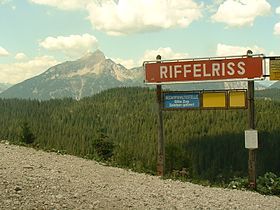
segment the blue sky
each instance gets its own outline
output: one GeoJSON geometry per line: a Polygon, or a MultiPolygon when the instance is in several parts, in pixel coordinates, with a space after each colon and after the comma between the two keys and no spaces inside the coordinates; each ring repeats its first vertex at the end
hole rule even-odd
{"type": "Polygon", "coordinates": [[[274,0],[131,0],[0,0],[0,83],[17,83],[43,72],[55,64],[69,60],[74,60],[89,52],[98,49],[104,52],[106,56],[129,68],[140,65],[145,60],[153,60],[157,54],[161,54],[164,59],[244,54],[249,47],[255,53],[263,53],[267,55],[280,55],[280,0],[274,0]]]}

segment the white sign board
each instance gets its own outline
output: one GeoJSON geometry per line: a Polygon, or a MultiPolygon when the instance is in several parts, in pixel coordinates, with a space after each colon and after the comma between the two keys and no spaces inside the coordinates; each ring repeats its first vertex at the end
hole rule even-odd
{"type": "Polygon", "coordinates": [[[258,147],[258,134],[257,130],[245,130],[245,148],[250,149],[257,149],[258,147]]]}

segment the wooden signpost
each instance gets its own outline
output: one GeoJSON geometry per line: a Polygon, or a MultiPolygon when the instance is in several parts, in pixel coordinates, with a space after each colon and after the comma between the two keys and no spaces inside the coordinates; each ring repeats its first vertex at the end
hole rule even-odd
{"type": "MultiPolygon", "coordinates": [[[[251,51],[248,51],[246,56],[219,57],[195,59],[187,59],[162,61],[160,55],[157,56],[156,61],[145,61],[143,64],[145,71],[145,83],[148,84],[156,85],[158,109],[158,141],[157,164],[157,176],[164,176],[165,155],[165,151],[163,131],[163,123],[162,110],[180,110],[185,109],[189,110],[214,109],[246,109],[248,106],[248,126],[250,131],[245,133],[246,138],[250,143],[251,137],[251,130],[255,129],[254,89],[254,80],[264,78],[264,59],[263,55],[257,55],[253,56],[251,51]],[[172,91],[162,93],[162,84],[168,84],[185,83],[206,82],[229,81],[238,81],[243,80],[248,81],[248,91],[243,89],[237,90],[225,90],[176,92],[172,91]]],[[[248,166],[249,182],[251,188],[256,188],[256,148],[249,148],[248,166]]],[[[274,74],[277,79],[278,76],[278,70],[280,70],[280,57],[271,61],[271,67],[275,73],[274,74]]]]}
{"type": "MultiPolygon", "coordinates": [[[[158,176],[162,176],[164,175],[165,161],[165,148],[163,130],[163,123],[162,110],[161,105],[162,107],[162,88],[160,84],[159,83],[156,87],[158,110],[158,140],[157,163],[157,174],[158,176]]],[[[158,63],[159,61],[160,63],[161,57],[159,54],[156,58],[158,63]]]]}

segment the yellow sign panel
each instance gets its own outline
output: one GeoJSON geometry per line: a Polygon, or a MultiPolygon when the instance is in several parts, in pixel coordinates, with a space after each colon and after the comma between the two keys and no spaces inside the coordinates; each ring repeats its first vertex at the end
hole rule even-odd
{"type": "Polygon", "coordinates": [[[229,108],[246,108],[246,91],[229,91],[229,108]]]}
{"type": "Polygon", "coordinates": [[[270,80],[280,80],[280,57],[273,57],[271,58],[270,59],[270,80]]]}
{"type": "Polygon", "coordinates": [[[202,104],[203,108],[226,108],[226,92],[203,92],[202,97],[202,104]]]}

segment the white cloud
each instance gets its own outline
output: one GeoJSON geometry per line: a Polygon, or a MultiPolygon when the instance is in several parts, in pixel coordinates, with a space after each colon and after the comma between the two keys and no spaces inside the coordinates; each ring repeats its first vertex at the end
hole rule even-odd
{"type": "Polygon", "coordinates": [[[276,8],[276,13],[279,14],[280,14],[280,6],[276,8]]]}
{"type": "Polygon", "coordinates": [[[39,57],[36,57],[33,59],[26,62],[21,62],[10,64],[0,64],[0,82],[3,83],[9,83],[14,84],[22,81],[29,78],[37,75],[45,71],[50,67],[55,65],[58,64],[58,60],[57,62],[53,57],[49,56],[43,56],[39,57]]]}
{"type": "Polygon", "coordinates": [[[91,2],[91,0],[29,0],[30,2],[41,5],[45,5],[55,7],[62,10],[71,10],[84,9],[89,2],[91,2]]]}
{"type": "Polygon", "coordinates": [[[169,47],[164,47],[166,48],[162,48],[146,50],[142,56],[138,60],[128,59],[127,60],[119,58],[111,59],[115,62],[121,64],[127,68],[129,68],[138,67],[142,65],[144,61],[152,61],[156,60],[156,56],[161,54],[162,60],[173,59],[181,59],[189,57],[190,56],[186,53],[183,53],[175,52],[169,47]]]}
{"type": "Polygon", "coordinates": [[[217,46],[216,55],[219,56],[223,56],[240,55],[246,55],[247,51],[248,50],[252,50],[254,54],[261,54],[265,53],[265,50],[257,46],[246,47],[242,46],[236,46],[223,44],[219,43],[217,46]]]}
{"type": "MultiPolygon", "coordinates": [[[[274,29],[274,34],[276,35],[280,35],[280,22],[279,22],[275,24],[274,29]]],[[[277,8],[276,9],[276,14],[280,14],[280,7],[279,7],[277,8]]]]}
{"type": "Polygon", "coordinates": [[[211,0],[213,1],[209,4],[206,4],[205,8],[207,12],[208,11],[210,13],[214,13],[218,10],[217,9],[219,6],[221,4],[225,1],[223,0],[211,0]]]}
{"type": "Polygon", "coordinates": [[[234,27],[249,26],[247,25],[252,26],[256,17],[261,16],[263,16],[269,13],[271,9],[271,5],[266,1],[268,0],[225,0],[219,7],[217,12],[212,16],[212,20],[225,23],[230,26],[234,27]]]}
{"type": "Polygon", "coordinates": [[[28,0],[31,2],[37,4],[51,6],[63,10],[73,10],[82,9],[87,11],[89,15],[88,19],[97,30],[103,31],[111,35],[116,35],[127,34],[146,31],[151,31],[176,27],[187,27],[194,21],[202,17],[201,11],[203,4],[198,4],[193,0],[28,0]]]}
{"type": "Polygon", "coordinates": [[[157,49],[146,50],[142,56],[137,60],[127,59],[127,60],[119,58],[112,59],[115,63],[119,63],[126,67],[127,68],[131,68],[135,67],[142,66],[143,62],[146,61],[152,61],[156,60],[156,56],[159,55],[160,55],[162,60],[177,59],[181,59],[189,57],[190,56],[186,53],[183,53],[175,52],[169,47],[161,47],[157,49]]]}
{"type": "Polygon", "coordinates": [[[5,49],[0,46],[0,57],[3,56],[8,56],[9,54],[9,52],[5,49]]]}
{"type": "Polygon", "coordinates": [[[104,31],[111,35],[120,35],[133,33],[147,31],[151,31],[176,27],[186,27],[194,21],[198,19],[202,16],[201,11],[202,5],[199,5],[192,0],[122,0],[116,1],[112,0],[108,0],[101,3],[92,2],[87,8],[89,15],[89,19],[92,24],[97,30],[104,31]]]}
{"type": "Polygon", "coordinates": [[[276,25],[275,23],[274,30],[274,34],[276,35],[280,35],[280,23],[279,21],[276,25]]]}
{"type": "Polygon", "coordinates": [[[22,60],[27,58],[27,56],[23,53],[17,53],[15,57],[16,60],[22,60]]]}
{"type": "Polygon", "coordinates": [[[160,55],[162,60],[177,59],[182,59],[187,58],[190,56],[186,53],[182,53],[174,52],[170,47],[167,47],[163,48],[159,48],[155,50],[146,50],[143,57],[142,58],[140,62],[142,63],[143,61],[156,60],[156,56],[159,55],[160,55]]]}
{"type": "Polygon", "coordinates": [[[58,51],[62,51],[64,53],[68,56],[72,57],[79,56],[93,50],[97,48],[97,39],[93,36],[88,34],[84,34],[82,35],[72,35],[65,37],[66,36],[51,37],[47,37],[44,41],[40,42],[40,46],[48,50],[58,51]]]}
{"type": "Polygon", "coordinates": [[[11,3],[13,3],[12,0],[0,0],[0,7],[2,5],[6,5],[12,9],[13,10],[17,9],[16,8],[16,6],[11,3]]]}
{"type": "Polygon", "coordinates": [[[115,63],[120,64],[129,69],[135,67],[139,66],[138,65],[138,64],[135,60],[131,59],[127,59],[126,61],[126,59],[116,58],[112,58],[112,59],[115,63]]]}
{"type": "Polygon", "coordinates": [[[3,4],[5,4],[11,1],[12,0],[0,0],[0,5],[3,4]]]}

